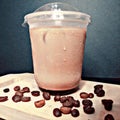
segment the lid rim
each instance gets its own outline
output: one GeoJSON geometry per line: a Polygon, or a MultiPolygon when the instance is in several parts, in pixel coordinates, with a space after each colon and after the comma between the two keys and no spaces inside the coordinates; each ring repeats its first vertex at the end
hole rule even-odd
{"type": "MultiPolygon", "coordinates": [[[[26,21],[31,18],[41,15],[50,15],[51,14],[52,16],[52,13],[57,13],[55,14],[59,13],[57,14],[62,13],[64,15],[69,14],[70,15],[74,15],[72,14],[77,15],[79,15],[79,18],[82,14],[83,15],[89,19],[90,19],[91,16],[87,14],[82,12],[70,11],[42,11],[40,12],[30,13],[24,16],[26,17],[24,17],[25,21],[26,21]]],[[[74,17],[73,18],[74,20],[74,17]]]]}

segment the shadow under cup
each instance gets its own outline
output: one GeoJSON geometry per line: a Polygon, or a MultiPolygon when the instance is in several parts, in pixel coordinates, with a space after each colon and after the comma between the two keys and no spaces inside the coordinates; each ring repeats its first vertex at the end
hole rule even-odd
{"type": "Polygon", "coordinates": [[[90,21],[90,16],[86,14],[76,11],[72,10],[66,10],[66,9],[65,4],[61,3],[51,3],[41,7],[34,12],[29,14],[25,16],[25,22],[29,25],[30,39],[31,39],[32,53],[34,69],[35,78],[37,83],[39,87],[48,90],[53,90],[60,91],[73,89],[79,86],[79,83],[81,79],[82,67],[82,65],[84,50],[86,35],[87,27],[90,21]],[[44,10],[47,8],[53,8],[55,9],[44,10]],[[60,11],[60,8],[62,5],[64,6],[60,11]],[[54,6],[57,5],[57,7],[54,6]],[[52,6],[54,7],[49,7],[52,6]]]}

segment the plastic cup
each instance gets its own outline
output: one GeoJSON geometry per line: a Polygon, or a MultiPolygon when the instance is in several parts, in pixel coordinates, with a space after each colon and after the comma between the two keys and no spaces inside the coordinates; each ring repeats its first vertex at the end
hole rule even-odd
{"type": "Polygon", "coordinates": [[[32,13],[26,15],[24,19],[26,20],[23,22],[29,24],[30,40],[31,38],[32,54],[33,59],[34,73],[35,79],[38,84],[39,87],[44,89],[51,90],[57,90],[57,91],[74,89],[75,88],[79,86],[79,83],[81,79],[82,67],[83,58],[84,50],[86,35],[87,27],[90,22],[90,16],[87,14],[79,12],[79,11],[67,4],[61,3],[49,3],[39,8],[32,13]]]}

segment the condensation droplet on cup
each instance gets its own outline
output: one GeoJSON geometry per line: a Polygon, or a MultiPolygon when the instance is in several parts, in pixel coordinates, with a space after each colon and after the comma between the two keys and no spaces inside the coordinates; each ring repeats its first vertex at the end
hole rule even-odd
{"type": "Polygon", "coordinates": [[[63,50],[64,49],[65,52],[67,50],[65,46],[64,46],[63,50]]]}

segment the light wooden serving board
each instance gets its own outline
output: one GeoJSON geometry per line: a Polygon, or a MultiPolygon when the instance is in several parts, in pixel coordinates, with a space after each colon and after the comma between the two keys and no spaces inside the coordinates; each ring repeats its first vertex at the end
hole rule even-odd
{"type": "Polygon", "coordinates": [[[16,85],[18,85],[22,87],[20,88],[28,86],[32,92],[32,90],[38,90],[40,90],[39,89],[34,79],[34,75],[30,73],[23,73],[21,74],[10,74],[3,76],[0,77],[0,96],[8,96],[9,100],[5,102],[0,102],[0,118],[4,118],[7,120],[104,120],[104,116],[109,113],[110,114],[111,114],[114,116],[115,120],[120,120],[120,86],[118,85],[104,83],[88,81],[89,80],[81,80],[79,89],[75,92],[67,95],[65,96],[72,95],[75,99],[80,101],[80,107],[75,109],[78,109],[80,113],[80,116],[75,118],[71,116],[71,114],[66,115],[62,114],[62,116],[58,118],[54,117],[53,113],[53,109],[57,107],[59,108],[61,106],[60,102],[54,102],[54,96],[51,96],[51,99],[47,101],[46,102],[45,106],[41,108],[36,108],[34,105],[34,101],[36,101],[44,98],[42,96],[42,91],[40,92],[40,96],[38,97],[34,97],[30,94],[32,93],[25,93],[25,96],[31,96],[31,101],[29,102],[20,102],[16,103],[12,101],[12,96],[13,96],[15,92],[13,89],[16,85]],[[93,96],[95,97],[90,99],[93,101],[93,105],[95,109],[95,113],[90,115],[84,113],[82,104],[82,100],[79,95],[82,92],[86,92],[90,93],[90,92],[94,93],[94,86],[98,84],[102,84],[105,91],[105,96],[103,97],[98,97],[95,95],[93,96]],[[111,99],[114,101],[112,110],[110,111],[106,111],[103,106],[101,102],[102,99],[111,99]],[[8,88],[11,90],[7,93],[4,93],[2,89],[8,88]]]}

